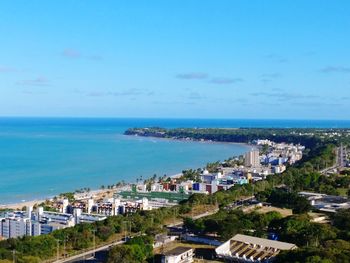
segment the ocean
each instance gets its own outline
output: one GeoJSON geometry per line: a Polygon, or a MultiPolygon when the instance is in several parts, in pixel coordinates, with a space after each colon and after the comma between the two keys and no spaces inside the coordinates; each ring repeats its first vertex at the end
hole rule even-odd
{"type": "Polygon", "coordinates": [[[147,178],[155,174],[159,176],[176,174],[185,169],[202,167],[208,162],[221,160],[242,154],[248,150],[248,146],[237,144],[197,142],[135,137],[122,135],[126,129],[132,127],[156,126],[169,128],[180,127],[299,127],[338,128],[350,127],[350,121],[311,121],[273,120],[236,120],[174,119],[124,119],[34,118],[0,118],[0,204],[5,204],[49,197],[62,193],[86,187],[96,189],[103,185],[114,184],[120,181],[133,182],[138,178],[147,178]]]}

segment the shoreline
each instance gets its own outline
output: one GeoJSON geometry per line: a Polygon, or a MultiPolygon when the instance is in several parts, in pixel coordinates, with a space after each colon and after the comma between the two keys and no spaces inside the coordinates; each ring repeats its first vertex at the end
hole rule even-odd
{"type": "MultiPolygon", "coordinates": [[[[62,193],[49,197],[41,199],[28,200],[6,204],[0,204],[0,209],[7,210],[20,210],[25,206],[32,206],[40,204],[52,199],[56,196],[58,197],[62,193]]],[[[136,182],[131,182],[133,183],[126,183],[126,185],[111,189],[92,189],[91,191],[87,192],[78,193],[74,192],[74,195],[80,197],[77,199],[82,198],[86,198],[96,196],[96,195],[107,194],[107,192],[117,192],[131,186],[132,184],[136,184],[136,182]]],[[[180,177],[183,173],[179,173],[171,175],[170,174],[169,178],[175,179],[180,177]]]]}
{"type": "MultiPolygon", "coordinates": [[[[42,199],[26,200],[22,202],[17,202],[6,204],[0,204],[0,209],[9,209],[20,210],[25,206],[34,206],[34,205],[42,203],[52,199],[56,196],[57,197],[59,197],[61,193],[56,195],[42,199]]],[[[121,190],[124,186],[121,187],[119,187],[111,189],[94,189],[90,190],[92,191],[79,193],[73,192],[75,196],[80,196],[80,198],[84,198],[83,197],[87,198],[90,196],[94,196],[106,193],[108,192],[121,190]]],[[[127,185],[127,186],[131,184],[132,183],[128,184],[127,185]]]]}
{"type": "MultiPolygon", "coordinates": [[[[173,138],[166,138],[146,136],[130,135],[124,135],[124,136],[140,138],[152,140],[162,140],[173,141],[190,142],[214,144],[230,144],[244,146],[248,149],[253,146],[248,143],[225,142],[212,141],[208,140],[179,139],[173,138]]],[[[21,210],[25,206],[33,206],[42,203],[55,197],[55,196],[59,197],[58,196],[63,193],[58,193],[58,194],[44,198],[36,198],[38,199],[20,201],[6,204],[0,204],[0,209],[8,210],[6,209],[21,210]]],[[[98,194],[109,191],[118,191],[118,188],[114,188],[112,189],[91,189],[91,191],[82,193],[78,193],[72,192],[76,195],[88,195],[92,196],[98,194]]],[[[167,176],[173,179],[179,178],[181,174],[180,172],[175,174],[167,176]]],[[[129,186],[137,182],[131,182],[126,184],[129,186]]]]}
{"type": "Polygon", "coordinates": [[[30,201],[16,202],[18,203],[4,204],[0,205],[0,209],[1,209],[8,210],[6,209],[20,210],[25,206],[33,206],[37,204],[39,204],[45,202],[48,198],[43,200],[38,199],[30,201]]]}
{"type": "Polygon", "coordinates": [[[125,136],[129,137],[146,139],[153,140],[163,140],[170,141],[189,142],[203,143],[214,144],[230,144],[243,146],[248,147],[252,147],[253,145],[249,143],[237,142],[228,142],[222,141],[204,140],[185,139],[166,137],[146,136],[136,135],[132,135],[122,134],[125,136]]]}

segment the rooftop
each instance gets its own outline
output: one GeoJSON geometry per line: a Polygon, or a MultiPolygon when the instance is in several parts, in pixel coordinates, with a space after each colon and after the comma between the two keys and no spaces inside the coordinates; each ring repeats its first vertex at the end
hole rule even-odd
{"type": "Polygon", "coordinates": [[[230,240],[237,241],[258,245],[266,247],[269,247],[282,250],[289,250],[297,247],[296,246],[295,244],[277,241],[261,238],[249,236],[247,235],[237,234],[230,240]]]}
{"type": "Polygon", "coordinates": [[[186,247],[177,247],[163,254],[166,256],[180,255],[189,251],[193,249],[192,248],[186,247]]]}
{"type": "Polygon", "coordinates": [[[217,248],[216,249],[217,255],[222,258],[233,258],[245,260],[248,259],[253,262],[264,262],[268,261],[276,256],[283,250],[290,250],[298,247],[294,244],[283,242],[260,238],[244,235],[238,234],[217,248]]]}

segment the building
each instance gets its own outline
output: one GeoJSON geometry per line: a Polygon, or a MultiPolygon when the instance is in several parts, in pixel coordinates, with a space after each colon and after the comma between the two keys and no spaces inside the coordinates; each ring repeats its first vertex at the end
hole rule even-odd
{"type": "Polygon", "coordinates": [[[186,200],[190,197],[190,194],[176,192],[174,191],[151,192],[131,191],[122,191],[117,194],[117,195],[121,197],[122,199],[127,200],[143,200],[141,199],[146,198],[149,200],[162,199],[166,199],[170,202],[177,203],[186,200]]]}
{"type": "Polygon", "coordinates": [[[259,167],[260,165],[259,150],[253,150],[251,151],[246,153],[245,156],[245,166],[248,167],[259,167]]]}
{"type": "Polygon", "coordinates": [[[4,238],[15,238],[24,236],[31,235],[31,230],[32,228],[30,219],[26,218],[10,217],[9,218],[5,218],[1,219],[0,224],[0,235],[4,238]]]}
{"type": "Polygon", "coordinates": [[[165,245],[166,244],[170,243],[176,240],[177,236],[173,235],[174,236],[170,236],[166,234],[159,234],[155,236],[154,245],[153,243],[153,248],[157,248],[165,245]]]}
{"type": "Polygon", "coordinates": [[[32,207],[28,207],[26,212],[19,211],[3,213],[0,217],[0,238],[4,238],[4,239],[21,237],[26,236],[37,236],[50,233],[58,229],[69,227],[82,223],[91,223],[104,220],[108,217],[107,216],[84,213],[78,208],[74,208],[73,214],[57,212],[44,211],[43,207],[38,207],[36,211],[34,212],[32,207]]]}
{"type": "Polygon", "coordinates": [[[281,251],[286,250],[290,250],[298,248],[295,244],[283,242],[260,238],[244,235],[238,234],[220,246],[215,250],[218,257],[225,260],[229,260],[237,262],[271,262],[281,251]]]}
{"type": "Polygon", "coordinates": [[[299,195],[303,196],[309,200],[311,205],[316,209],[323,212],[335,213],[340,209],[349,209],[350,207],[350,202],[347,198],[340,196],[335,196],[318,193],[303,192],[299,192],[299,195]]]}
{"type": "Polygon", "coordinates": [[[171,250],[167,252],[162,255],[161,263],[189,263],[193,262],[193,256],[194,252],[192,248],[184,247],[178,247],[176,248],[171,250]]]}

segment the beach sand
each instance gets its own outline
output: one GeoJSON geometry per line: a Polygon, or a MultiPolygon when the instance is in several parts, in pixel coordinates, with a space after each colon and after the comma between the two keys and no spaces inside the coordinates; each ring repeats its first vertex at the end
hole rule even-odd
{"type": "Polygon", "coordinates": [[[30,201],[27,201],[15,203],[12,204],[0,205],[0,209],[9,209],[20,210],[25,206],[34,206],[35,204],[39,204],[45,202],[45,200],[34,200],[30,201]]]}

